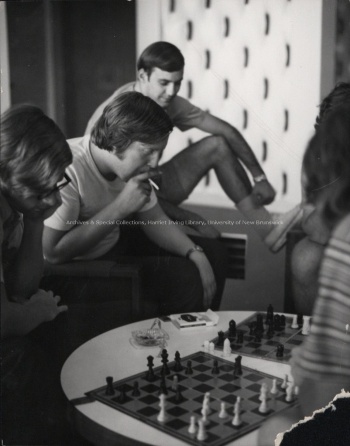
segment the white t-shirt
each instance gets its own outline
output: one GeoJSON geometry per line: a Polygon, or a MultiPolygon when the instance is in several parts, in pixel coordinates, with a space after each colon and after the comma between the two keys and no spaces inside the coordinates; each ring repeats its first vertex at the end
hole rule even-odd
{"type": "MultiPolygon", "coordinates": [[[[80,259],[92,259],[100,257],[111,249],[118,241],[120,234],[120,230],[118,222],[113,220],[103,222],[98,220],[89,221],[95,215],[114,200],[121,192],[126,184],[118,178],[112,181],[106,180],[99,171],[92,157],[89,145],[90,139],[90,135],[84,135],[86,136],[67,140],[73,154],[73,163],[67,168],[66,172],[72,181],[65,187],[61,190],[62,204],[51,217],[44,222],[46,226],[59,231],[68,231],[76,225],[83,224],[108,224],[113,225],[113,230],[103,239],[82,256],[78,257],[80,259]]],[[[157,202],[157,197],[152,189],[150,201],[138,212],[144,212],[154,207],[157,202]]]]}

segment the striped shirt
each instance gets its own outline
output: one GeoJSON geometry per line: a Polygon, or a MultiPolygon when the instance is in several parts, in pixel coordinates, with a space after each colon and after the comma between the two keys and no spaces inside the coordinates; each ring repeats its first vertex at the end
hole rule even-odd
{"type": "Polygon", "coordinates": [[[295,372],[299,379],[305,377],[315,380],[332,379],[350,383],[350,251],[350,214],[340,222],[333,232],[328,245],[325,251],[319,277],[319,290],[312,317],[312,324],[310,334],[304,342],[295,357],[295,372]]]}

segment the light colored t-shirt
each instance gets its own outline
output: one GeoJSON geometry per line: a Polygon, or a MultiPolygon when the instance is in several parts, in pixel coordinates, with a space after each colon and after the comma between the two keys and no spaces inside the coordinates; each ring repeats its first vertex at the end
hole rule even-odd
{"type": "Polygon", "coordinates": [[[312,316],[312,323],[310,332],[295,356],[295,368],[298,376],[321,381],[327,379],[347,381],[350,385],[350,253],[350,214],[339,223],[333,232],[325,251],[319,275],[319,289],[312,316]]]}
{"type": "MultiPolygon", "coordinates": [[[[193,128],[196,128],[203,119],[206,113],[201,109],[195,106],[181,96],[176,96],[170,103],[166,111],[172,121],[173,125],[183,131],[193,128]]],[[[119,88],[105,101],[95,110],[88,123],[84,134],[89,134],[96,122],[102,114],[104,109],[114,98],[123,93],[133,91],[135,86],[135,82],[131,82],[119,88]]]]}
{"type": "MultiPolygon", "coordinates": [[[[93,223],[88,221],[113,201],[121,192],[126,184],[118,178],[112,181],[106,180],[99,171],[92,157],[89,145],[90,139],[90,135],[85,136],[68,140],[71,149],[73,154],[73,163],[67,168],[66,172],[72,181],[66,187],[61,190],[62,204],[51,217],[44,222],[45,226],[61,231],[68,231],[76,225],[82,224],[109,225],[113,225],[113,230],[103,239],[82,256],[78,259],[92,259],[100,257],[111,249],[117,242],[119,238],[120,232],[119,222],[114,220],[106,221],[102,221],[93,219],[93,223]]],[[[151,199],[139,212],[147,211],[156,205],[157,201],[156,196],[152,188],[151,199]]]]}

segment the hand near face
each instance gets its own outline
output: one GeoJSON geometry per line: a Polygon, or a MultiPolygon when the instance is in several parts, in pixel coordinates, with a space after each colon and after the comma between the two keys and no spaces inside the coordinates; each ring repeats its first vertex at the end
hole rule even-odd
{"type": "Polygon", "coordinates": [[[150,197],[152,189],[152,187],[148,180],[152,177],[152,172],[148,171],[149,172],[144,172],[134,176],[127,182],[123,190],[120,194],[118,198],[118,207],[128,215],[138,211],[148,202],[150,201],[150,197]]]}

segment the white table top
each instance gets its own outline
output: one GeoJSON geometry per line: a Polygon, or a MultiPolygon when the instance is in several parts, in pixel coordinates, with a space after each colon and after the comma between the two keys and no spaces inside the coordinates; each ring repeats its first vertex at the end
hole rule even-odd
{"type": "MultiPolygon", "coordinates": [[[[147,355],[153,355],[155,367],[161,364],[161,358],[157,358],[159,347],[154,348],[146,347],[137,349],[130,344],[131,331],[150,328],[154,319],[123,326],[107,332],[94,338],[81,346],[66,360],[61,373],[61,383],[68,400],[85,396],[86,392],[105,385],[107,376],[113,376],[114,381],[122,379],[147,369],[147,355]]],[[[155,428],[97,401],[76,406],[76,410],[102,427],[132,439],[156,446],[184,446],[188,443],[174,438],[155,428]]],[[[196,327],[179,330],[170,322],[162,322],[162,327],[170,336],[167,347],[170,357],[178,350],[182,358],[202,349],[203,341],[213,339],[220,330],[226,331],[230,320],[234,319],[237,324],[251,316],[254,312],[223,311],[218,313],[220,318],[217,326],[211,327],[196,327]]],[[[290,365],[243,356],[242,364],[253,369],[281,378],[290,373],[290,365]]],[[[257,442],[257,430],[228,444],[232,446],[255,446],[257,442]]],[[[218,356],[222,352],[215,352],[218,356]]],[[[233,361],[236,354],[231,357],[233,361]]]]}

